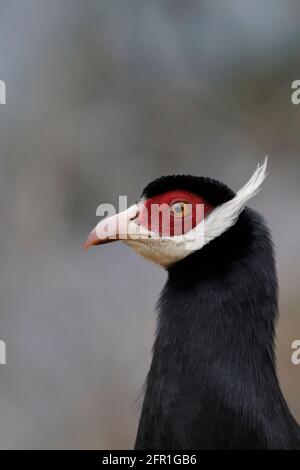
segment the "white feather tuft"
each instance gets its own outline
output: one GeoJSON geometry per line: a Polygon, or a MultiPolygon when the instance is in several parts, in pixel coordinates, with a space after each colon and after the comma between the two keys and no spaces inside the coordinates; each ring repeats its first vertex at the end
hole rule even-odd
{"type": "Polygon", "coordinates": [[[193,229],[181,236],[167,237],[160,237],[156,234],[146,231],[146,235],[151,235],[151,237],[143,237],[135,240],[129,239],[124,241],[132,246],[142,255],[166,267],[184,258],[193,252],[200,249],[214,239],[219,236],[233,226],[249,200],[256,195],[266,177],[267,161],[267,157],[262,165],[258,165],[256,170],[247,183],[238,191],[233,199],[216,207],[204,220],[193,229]]]}
{"type": "MultiPolygon", "coordinates": [[[[249,180],[237,193],[233,199],[217,207],[195,228],[183,236],[172,238],[177,247],[179,256],[182,258],[188,255],[192,252],[200,249],[214,239],[226,231],[235,224],[240,214],[245,207],[248,201],[258,193],[266,176],[267,165],[268,157],[266,157],[262,165],[258,165],[256,170],[249,180]],[[185,252],[184,256],[181,255],[185,252]]],[[[174,253],[177,251],[173,249],[172,252],[174,253]]]]}
{"type": "Polygon", "coordinates": [[[211,213],[204,222],[204,245],[223,233],[236,223],[238,217],[245,207],[248,201],[258,193],[267,174],[266,172],[268,157],[266,157],[264,162],[262,165],[258,165],[256,170],[249,180],[237,193],[233,199],[217,207],[211,213]]]}

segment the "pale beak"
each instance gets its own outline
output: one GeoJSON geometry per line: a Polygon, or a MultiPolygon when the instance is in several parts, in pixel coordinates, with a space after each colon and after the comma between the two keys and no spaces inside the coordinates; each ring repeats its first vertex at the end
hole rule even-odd
{"type": "Polygon", "coordinates": [[[139,213],[139,206],[136,204],[124,211],[107,218],[103,219],[90,233],[87,238],[83,246],[84,249],[88,249],[92,246],[112,242],[118,240],[125,240],[131,237],[131,235],[137,232],[138,225],[134,221],[137,217],[139,213]]]}

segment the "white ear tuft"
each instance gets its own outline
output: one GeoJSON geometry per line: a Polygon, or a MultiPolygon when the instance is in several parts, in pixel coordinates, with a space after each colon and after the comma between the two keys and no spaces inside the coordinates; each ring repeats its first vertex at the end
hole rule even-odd
{"type": "Polygon", "coordinates": [[[262,184],[266,177],[267,162],[268,158],[266,156],[264,163],[262,165],[258,165],[256,170],[247,183],[238,191],[233,199],[218,206],[199,224],[194,229],[182,236],[172,238],[173,243],[176,244],[178,252],[182,258],[188,255],[192,252],[200,249],[214,239],[226,231],[235,224],[240,214],[243,210],[250,199],[257,194],[260,189],[262,184]]]}
{"type": "Polygon", "coordinates": [[[262,184],[265,179],[267,175],[266,170],[267,168],[268,156],[266,156],[263,164],[261,165],[258,164],[257,168],[255,172],[247,183],[238,191],[236,195],[241,201],[244,200],[247,202],[248,200],[256,195],[260,189],[262,184]]]}
{"type": "Polygon", "coordinates": [[[159,238],[155,242],[155,250],[152,250],[148,239],[145,248],[141,247],[140,252],[145,256],[153,259],[163,265],[167,267],[191,254],[193,252],[199,250],[205,245],[225,232],[234,225],[249,200],[256,195],[266,177],[267,161],[267,157],[262,165],[258,165],[256,170],[249,180],[236,194],[234,198],[218,206],[201,222],[193,229],[183,235],[165,238],[159,238]],[[158,252],[158,261],[153,258],[153,254],[158,252]],[[146,248],[150,253],[145,253],[146,248]]]}
{"type": "Polygon", "coordinates": [[[249,180],[237,193],[233,199],[217,207],[211,213],[204,222],[204,245],[208,243],[215,238],[220,235],[234,225],[237,219],[249,200],[257,194],[260,189],[262,184],[266,177],[266,173],[268,157],[266,157],[264,163],[261,165],[258,164],[257,169],[249,180]]]}
{"type": "Polygon", "coordinates": [[[266,177],[266,173],[268,157],[266,157],[264,163],[261,165],[258,164],[257,169],[249,180],[237,193],[233,199],[217,207],[211,213],[204,222],[204,245],[208,243],[215,238],[220,235],[234,225],[237,219],[249,200],[257,194],[260,189],[262,184],[266,177]]]}

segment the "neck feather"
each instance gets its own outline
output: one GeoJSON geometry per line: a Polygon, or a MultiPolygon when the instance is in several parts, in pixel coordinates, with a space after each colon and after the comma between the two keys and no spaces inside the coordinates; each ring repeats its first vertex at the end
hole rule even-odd
{"type": "Polygon", "coordinates": [[[198,252],[176,264],[169,271],[169,276],[158,305],[158,327],[136,444],[136,448],[169,449],[226,448],[295,448],[299,442],[299,428],[290,413],[279,388],[276,372],[274,352],[274,324],[277,314],[277,284],[272,245],[267,228],[259,215],[249,209],[245,209],[235,226],[198,252]]]}

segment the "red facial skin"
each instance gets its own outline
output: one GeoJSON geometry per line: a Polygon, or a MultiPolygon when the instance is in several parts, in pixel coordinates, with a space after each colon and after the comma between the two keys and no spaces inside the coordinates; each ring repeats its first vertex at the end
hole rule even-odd
{"type": "Polygon", "coordinates": [[[138,218],[139,223],[150,231],[157,233],[161,236],[168,236],[181,235],[186,233],[197,225],[212,211],[213,207],[202,198],[196,194],[183,190],[173,190],[153,197],[146,200],[140,210],[138,218]],[[187,216],[182,217],[176,217],[170,209],[172,205],[179,202],[183,202],[190,205],[187,216]]]}

